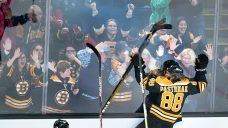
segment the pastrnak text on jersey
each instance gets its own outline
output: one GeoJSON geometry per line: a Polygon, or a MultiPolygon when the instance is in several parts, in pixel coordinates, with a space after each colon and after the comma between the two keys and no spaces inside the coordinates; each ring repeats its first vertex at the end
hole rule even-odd
{"type": "Polygon", "coordinates": [[[175,86],[164,86],[160,87],[160,91],[163,92],[161,91],[175,92],[188,92],[188,86],[185,86],[181,85],[183,86],[177,85],[173,85],[175,86]]]}

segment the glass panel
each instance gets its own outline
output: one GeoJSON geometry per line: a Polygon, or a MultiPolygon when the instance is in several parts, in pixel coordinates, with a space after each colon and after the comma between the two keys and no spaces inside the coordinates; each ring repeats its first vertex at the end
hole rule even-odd
{"type": "MultiPolygon", "coordinates": [[[[186,1],[176,0],[172,0],[170,4],[171,15],[172,19],[172,24],[174,27],[171,33],[174,37],[178,39],[178,43],[181,45],[175,49],[175,53],[180,54],[174,59],[179,62],[180,66],[184,69],[184,75],[191,78],[195,76],[194,65],[194,58],[198,55],[205,52],[202,50],[206,50],[206,44],[213,42],[214,16],[214,1],[212,0],[207,1],[199,0],[186,1]]],[[[183,112],[206,112],[210,110],[211,93],[209,88],[212,86],[210,77],[207,74],[207,77],[209,84],[207,89],[202,93],[194,95],[189,96],[184,103],[183,112]]],[[[209,70],[213,69],[209,64],[208,69],[209,70]]]]}
{"type": "Polygon", "coordinates": [[[227,45],[228,39],[227,40],[228,32],[228,28],[227,24],[228,18],[228,12],[227,14],[228,8],[228,2],[224,0],[221,0],[220,7],[219,11],[220,11],[219,17],[218,40],[217,56],[215,62],[216,60],[216,77],[215,86],[216,84],[215,93],[215,111],[218,112],[223,112],[228,110],[228,91],[227,84],[228,72],[227,74],[228,66],[227,60],[228,56],[228,43],[227,45]]]}
{"type": "MultiPolygon", "coordinates": [[[[98,113],[100,108],[99,85],[99,69],[98,60],[95,54],[92,50],[86,47],[86,43],[93,44],[101,54],[101,63],[103,92],[102,99],[104,104],[111,94],[131,61],[129,56],[133,48],[137,48],[142,44],[153,24],[161,18],[166,18],[166,22],[173,25],[173,30],[160,30],[149,40],[149,44],[143,52],[142,57],[145,62],[145,72],[148,73],[152,70],[160,68],[166,60],[172,59],[178,62],[184,71],[184,75],[188,77],[194,77],[195,73],[194,68],[194,61],[196,56],[206,50],[210,50],[206,45],[213,42],[216,46],[218,41],[214,41],[215,0],[210,0],[206,1],[200,0],[168,0],[164,1],[144,0],[98,0],[94,1],[90,0],[54,0],[50,1],[42,0],[30,1],[20,0],[16,0],[11,3],[1,5],[0,15],[4,21],[1,31],[5,31],[1,38],[1,61],[0,106],[0,113],[79,113],[98,113]],[[18,15],[25,14],[32,5],[34,11],[29,11],[30,15],[24,15],[11,19],[11,15],[18,15]],[[27,22],[28,17],[34,17],[32,21],[37,23],[27,22]],[[48,2],[51,2],[51,6],[48,6],[48,2]],[[176,39],[178,44],[173,43],[176,39]],[[14,25],[16,27],[5,27],[14,25]],[[44,83],[49,83],[45,87],[44,83]],[[49,7],[51,12],[49,16],[49,7]]],[[[114,97],[105,113],[129,113],[142,112],[140,106],[143,100],[140,87],[135,78],[134,68],[132,69],[114,97]]],[[[188,97],[183,108],[183,112],[207,112],[213,109],[213,66],[213,60],[209,62],[207,78],[209,83],[208,87],[203,93],[188,97]]],[[[226,33],[222,32],[219,36],[219,41],[226,38],[226,33]]],[[[226,15],[221,15],[221,22],[226,23],[226,15]]],[[[151,100],[162,101],[161,97],[151,100]]],[[[225,12],[226,5],[221,12],[225,12]]],[[[218,82],[217,77],[214,81],[218,82]]],[[[147,90],[146,94],[150,94],[147,90]]]]}
{"type": "MultiPolygon", "coordinates": [[[[213,42],[214,8],[214,0],[208,2],[197,0],[189,1],[177,0],[158,2],[159,1],[147,0],[139,1],[135,0],[131,1],[121,0],[116,1],[112,0],[104,1],[101,0],[91,1],[56,0],[52,1],[51,36],[49,62],[56,62],[57,72],[49,79],[48,94],[48,107],[54,111],[71,110],[71,112],[93,113],[99,111],[98,63],[97,58],[86,46],[86,42],[96,46],[101,55],[102,61],[103,99],[104,103],[110,95],[126,69],[130,61],[128,56],[132,48],[139,47],[145,38],[145,33],[151,29],[151,25],[163,17],[165,17],[167,23],[172,23],[173,27],[172,31],[162,30],[158,31],[154,37],[150,40],[150,44],[147,48],[148,51],[144,51],[143,57],[148,67],[146,68],[147,72],[153,69],[160,68],[165,60],[172,59],[178,61],[184,70],[185,75],[189,77],[194,77],[194,57],[203,52],[207,43],[213,42]],[[176,54],[172,54],[170,44],[170,40],[175,38],[178,40],[179,45],[175,50],[176,54]],[[73,79],[74,84],[64,83],[68,81],[70,75],[73,79]],[[186,48],[190,48],[186,53],[180,53],[186,48]],[[205,37],[207,32],[211,36],[207,36],[212,38],[205,37]],[[173,56],[180,54],[177,58],[173,56]],[[64,71],[68,71],[71,75],[68,74],[64,71]],[[57,87],[53,85],[58,84],[60,85],[57,87]],[[193,54],[188,52],[193,50],[193,54]],[[63,75],[68,75],[66,79],[63,75]],[[65,89],[68,92],[61,91],[65,89]]],[[[135,112],[142,102],[140,89],[134,77],[133,69],[128,78],[123,84],[111,103],[107,111],[113,113],[130,113],[135,112]]],[[[208,89],[202,94],[192,96],[187,99],[184,110],[192,112],[198,111],[202,112],[210,110],[210,89],[208,89]]],[[[207,79],[211,85],[211,79],[207,79]]]]}
{"type": "Polygon", "coordinates": [[[41,70],[43,61],[44,51],[43,51],[45,32],[45,14],[45,1],[34,1],[16,0],[7,0],[0,2],[1,30],[0,36],[1,42],[1,76],[0,81],[1,89],[1,102],[0,113],[8,114],[23,113],[40,113],[42,97],[42,77],[41,70]]]}
{"type": "MultiPolygon", "coordinates": [[[[138,38],[138,30],[143,28],[148,24],[149,4],[147,0],[141,3],[136,1],[135,5],[129,5],[129,8],[135,8],[136,13],[134,15],[129,12],[126,19],[127,1],[123,0],[115,1],[110,0],[106,1],[99,0],[95,2],[87,0],[86,1],[60,0],[52,1],[52,13],[51,32],[52,34],[50,46],[50,55],[49,60],[50,62],[55,61],[57,72],[51,75],[53,79],[49,79],[48,92],[48,107],[54,111],[54,112],[70,110],[70,112],[83,113],[95,113],[99,112],[99,100],[98,73],[99,69],[97,57],[95,55],[90,49],[86,48],[86,43],[89,43],[95,46],[100,52],[102,60],[101,59],[102,64],[101,68],[102,72],[103,94],[103,102],[105,102],[111,94],[114,88],[120,79],[129,63],[129,50],[137,44],[133,41],[138,38]],[[134,36],[131,43],[126,40],[130,29],[134,30],[134,36]],[[63,73],[64,69],[70,69],[71,84],[69,78],[64,79],[63,73]],[[65,93],[60,93],[62,89],[66,89],[69,91],[65,93]],[[55,78],[62,82],[54,81],[55,78]],[[116,52],[117,48],[121,53],[116,52]],[[140,14],[145,13],[145,17],[140,14]],[[134,19],[141,19],[142,25],[139,20],[134,19]],[[64,84],[64,81],[69,82],[64,84]],[[67,61],[70,65],[66,64],[67,61]],[[54,84],[60,84],[57,86],[54,84]],[[132,20],[135,22],[130,22],[132,20]]],[[[135,112],[141,103],[141,94],[139,93],[140,89],[134,78],[134,72],[132,72],[122,86],[118,92],[110,106],[107,110],[107,112],[123,113],[135,112]]],[[[140,44],[143,41],[139,41],[140,44]]]]}

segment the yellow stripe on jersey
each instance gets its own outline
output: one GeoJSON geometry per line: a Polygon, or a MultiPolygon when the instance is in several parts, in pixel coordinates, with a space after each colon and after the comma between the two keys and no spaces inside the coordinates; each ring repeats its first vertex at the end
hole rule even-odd
{"type": "Polygon", "coordinates": [[[128,92],[118,92],[114,95],[128,95],[133,93],[130,91],[128,92]]]}
{"type": "Polygon", "coordinates": [[[174,83],[167,78],[168,77],[162,76],[160,76],[156,78],[156,83],[157,83],[161,86],[166,86],[181,85],[186,85],[190,83],[190,81],[188,79],[184,78],[181,79],[181,80],[174,83]]]}
{"type": "Polygon", "coordinates": [[[69,110],[62,110],[50,107],[47,106],[46,109],[47,112],[50,113],[69,113],[73,111],[69,110]]]}
{"type": "Polygon", "coordinates": [[[190,81],[188,79],[184,78],[182,79],[181,80],[176,82],[175,84],[179,85],[178,84],[184,85],[182,84],[186,85],[190,83],[190,81]]]}
{"type": "Polygon", "coordinates": [[[123,102],[132,100],[132,92],[130,91],[128,92],[119,92],[115,94],[112,100],[112,102],[123,102]]]}
{"type": "Polygon", "coordinates": [[[154,105],[152,105],[152,107],[164,114],[170,116],[177,118],[182,117],[180,114],[174,114],[166,112],[158,107],[154,105]]]}
{"type": "Polygon", "coordinates": [[[146,81],[147,83],[148,77],[145,77],[145,78],[143,79],[144,85],[146,81]]]}
{"type": "Polygon", "coordinates": [[[177,118],[182,117],[180,114],[174,115],[176,114],[169,113],[162,110],[156,106],[155,105],[151,105],[153,106],[150,108],[150,113],[157,117],[158,118],[164,121],[172,123],[176,122],[177,118]]]}
{"type": "Polygon", "coordinates": [[[76,83],[74,79],[71,77],[70,76],[68,83],[73,84],[75,84],[76,83]]]}
{"type": "Polygon", "coordinates": [[[29,107],[31,105],[25,105],[21,106],[17,105],[14,105],[10,103],[5,101],[5,104],[13,108],[20,109],[24,109],[29,107]]]}
{"type": "Polygon", "coordinates": [[[203,86],[199,85],[198,84],[200,92],[202,92],[202,87],[203,86]]]}
{"type": "Polygon", "coordinates": [[[59,83],[63,82],[57,77],[59,76],[53,75],[52,75],[50,79],[54,81],[55,82],[61,82],[59,83]]]}
{"type": "Polygon", "coordinates": [[[11,66],[9,71],[7,75],[9,77],[11,77],[14,70],[14,68],[15,67],[11,66]]]}
{"type": "Polygon", "coordinates": [[[207,87],[207,83],[205,82],[198,82],[198,84],[200,92],[203,92],[206,87],[207,87]]]}
{"type": "Polygon", "coordinates": [[[114,98],[110,101],[115,102],[124,102],[132,100],[132,98],[125,98],[117,99],[119,98],[114,98]]]}
{"type": "Polygon", "coordinates": [[[145,77],[143,80],[143,88],[146,89],[147,81],[148,81],[148,77],[145,77]]]}
{"type": "Polygon", "coordinates": [[[167,122],[174,123],[175,123],[175,120],[171,120],[163,117],[153,111],[150,111],[150,113],[154,115],[160,119],[167,122]]]}
{"type": "Polygon", "coordinates": [[[22,109],[30,107],[30,106],[32,102],[32,98],[30,97],[29,99],[25,100],[17,100],[12,98],[8,96],[5,96],[5,104],[13,108],[22,109]]]}
{"type": "Polygon", "coordinates": [[[26,103],[31,101],[32,100],[31,96],[29,99],[25,100],[17,100],[10,97],[6,95],[5,98],[10,100],[16,103],[26,103]]]}

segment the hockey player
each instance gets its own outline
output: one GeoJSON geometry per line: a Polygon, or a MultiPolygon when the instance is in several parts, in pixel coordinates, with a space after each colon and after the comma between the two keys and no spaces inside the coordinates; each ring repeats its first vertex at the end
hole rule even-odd
{"type": "MultiPolygon", "coordinates": [[[[194,78],[191,79],[184,76],[183,74],[183,70],[178,64],[178,63],[172,60],[165,61],[163,65],[163,69],[159,72],[158,70],[157,72],[151,71],[148,75],[142,72],[143,76],[143,80],[144,88],[149,91],[149,93],[146,98],[146,106],[148,115],[147,119],[149,128],[172,128],[177,119],[182,117],[181,112],[185,100],[188,95],[192,95],[197,93],[201,93],[207,86],[207,81],[205,76],[206,72],[206,68],[208,63],[208,58],[205,54],[200,54],[196,60],[195,65],[196,74],[194,78]]],[[[134,65],[135,69],[135,75],[136,79],[140,84],[140,72],[139,68],[138,57],[134,56],[135,61],[134,65]]],[[[144,121],[138,125],[137,128],[145,128],[144,121]]]]}

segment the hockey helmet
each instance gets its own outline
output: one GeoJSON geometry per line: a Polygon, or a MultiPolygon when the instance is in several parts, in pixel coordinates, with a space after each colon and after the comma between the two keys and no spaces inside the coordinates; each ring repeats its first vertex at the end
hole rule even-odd
{"type": "Polygon", "coordinates": [[[53,128],[69,128],[69,125],[67,121],[65,120],[57,119],[59,120],[55,121],[53,128]]]}
{"type": "Polygon", "coordinates": [[[179,77],[183,76],[183,70],[179,65],[178,63],[173,60],[168,60],[164,62],[163,65],[163,69],[164,73],[166,73],[170,74],[170,75],[175,77],[176,78],[181,78],[179,77]]]}

